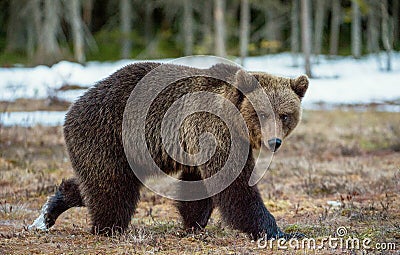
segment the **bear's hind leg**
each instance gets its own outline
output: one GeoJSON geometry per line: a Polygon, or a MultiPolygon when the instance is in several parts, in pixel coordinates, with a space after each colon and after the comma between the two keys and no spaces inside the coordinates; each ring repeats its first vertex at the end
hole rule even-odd
{"type": "MultiPolygon", "coordinates": [[[[209,219],[213,210],[213,203],[211,198],[201,199],[203,200],[191,201],[177,201],[177,207],[180,214],[181,214],[184,226],[186,228],[202,229],[206,226],[209,219]]],[[[186,181],[197,181],[202,179],[200,172],[197,170],[192,170],[189,172],[183,171],[181,174],[180,179],[186,181]]],[[[192,191],[179,190],[181,193],[190,192],[192,191]]]]}
{"type": "Polygon", "coordinates": [[[88,208],[92,223],[92,233],[97,234],[111,236],[115,234],[124,232],[127,229],[140,197],[140,190],[141,184],[133,174],[133,173],[130,169],[124,172],[127,175],[114,177],[119,182],[107,180],[101,183],[84,183],[83,186],[85,197],[85,203],[88,208]]]}
{"type": "Polygon", "coordinates": [[[63,180],[55,194],[47,200],[47,202],[43,206],[41,211],[41,215],[35,220],[33,224],[28,227],[30,229],[37,229],[46,230],[53,226],[58,217],[64,212],[70,208],[75,207],[79,207],[84,206],[84,204],[79,187],[79,182],[77,178],[72,178],[67,180],[63,180]]]}

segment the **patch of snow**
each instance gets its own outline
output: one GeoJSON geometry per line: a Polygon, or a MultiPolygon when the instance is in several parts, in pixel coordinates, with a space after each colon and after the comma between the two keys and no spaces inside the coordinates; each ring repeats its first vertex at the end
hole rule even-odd
{"type": "Polygon", "coordinates": [[[48,230],[48,229],[45,222],[45,215],[47,214],[48,206],[48,200],[43,206],[40,214],[31,225],[28,226],[28,229],[31,230],[37,229],[40,230],[48,230]]]}
{"type": "Polygon", "coordinates": [[[57,93],[57,98],[70,102],[74,102],[75,101],[87,91],[87,89],[80,89],[76,90],[72,90],[60,91],[57,93]]]}
{"type": "Polygon", "coordinates": [[[337,109],[339,109],[342,111],[350,111],[361,112],[372,111],[370,110],[377,112],[400,112],[400,104],[378,104],[374,105],[374,104],[370,105],[366,104],[342,104],[314,103],[303,102],[302,105],[303,109],[310,110],[316,110],[329,111],[337,109]]]}
{"type": "Polygon", "coordinates": [[[333,207],[341,207],[342,205],[342,203],[338,201],[327,201],[327,204],[333,207]]]}
{"type": "Polygon", "coordinates": [[[13,126],[17,125],[27,127],[36,125],[51,126],[63,125],[66,112],[64,111],[34,111],[32,112],[16,112],[0,113],[0,123],[4,126],[13,126]]]}
{"type": "Polygon", "coordinates": [[[114,62],[90,62],[84,66],[75,62],[62,61],[50,67],[44,66],[42,65],[31,68],[18,67],[10,68],[0,68],[0,91],[3,91],[0,95],[0,100],[12,100],[18,98],[47,98],[51,91],[59,88],[63,85],[78,85],[84,87],[89,87],[108,76],[119,69],[125,66],[140,61],[128,60],[122,60],[114,62]]]}
{"type": "MultiPolygon", "coordinates": [[[[376,62],[376,56],[369,56],[356,60],[351,57],[342,57],[335,59],[330,59],[320,55],[320,63],[312,65],[312,70],[314,78],[310,80],[309,88],[304,98],[303,104],[312,104],[321,102],[333,104],[382,103],[386,101],[394,100],[400,98],[400,53],[395,53],[393,57],[393,71],[389,72],[379,70],[376,62]]],[[[279,75],[294,77],[301,75],[304,71],[303,66],[295,67],[291,66],[292,61],[292,57],[288,52],[283,54],[260,56],[262,57],[253,57],[246,59],[245,67],[250,70],[257,70],[279,75]]]]}

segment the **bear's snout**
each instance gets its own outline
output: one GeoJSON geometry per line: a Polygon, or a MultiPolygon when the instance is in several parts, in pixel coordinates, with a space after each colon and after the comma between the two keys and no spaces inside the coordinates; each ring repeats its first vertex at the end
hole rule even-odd
{"type": "Polygon", "coordinates": [[[282,143],[282,140],[278,138],[274,137],[276,138],[273,138],[269,140],[268,139],[268,144],[269,148],[272,152],[276,152],[278,150],[282,143]]]}

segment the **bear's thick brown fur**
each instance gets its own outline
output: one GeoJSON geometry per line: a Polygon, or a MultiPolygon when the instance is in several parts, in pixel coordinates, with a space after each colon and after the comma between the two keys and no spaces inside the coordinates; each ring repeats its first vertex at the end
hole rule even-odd
{"type": "MultiPolygon", "coordinates": [[[[247,185],[255,164],[254,151],[268,147],[275,151],[279,147],[281,140],[287,137],[297,125],[300,119],[301,111],[300,103],[308,87],[308,79],[304,76],[294,79],[279,77],[263,73],[249,73],[233,66],[219,64],[200,72],[215,74],[236,84],[242,92],[225,81],[211,78],[207,75],[188,78],[171,84],[153,103],[149,111],[146,126],[147,145],[155,162],[167,173],[180,172],[180,179],[188,181],[196,181],[212,176],[221,169],[227,159],[230,147],[229,132],[227,126],[215,115],[205,112],[196,113],[186,118],[182,127],[182,143],[188,153],[195,153],[198,149],[198,136],[205,132],[209,132],[215,135],[217,143],[215,154],[201,167],[185,166],[172,160],[166,153],[159,134],[162,116],[175,100],[186,94],[201,91],[216,93],[230,100],[238,109],[246,122],[250,137],[250,148],[244,148],[250,152],[245,166],[234,182],[227,188],[215,196],[197,201],[180,201],[177,206],[182,218],[184,226],[190,228],[201,228],[205,227],[214,207],[218,207],[225,222],[234,228],[249,234],[254,238],[264,234],[269,237],[283,237],[288,238],[293,237],[280,231],[274,218],[266,208],[256,187],[247,185]],[[248,99],[250,93],[257,93],[257,87],[251,81],[254,76],[272,103],[274,115],[256,112],[248,99]],[[276,125],[273,130],[265,130],[269,137],[262,137],[261,122],[270,120],[275,117],[276,125]]],[[[138,82],[147,74],[161,64],[155,63],[140,63],[126,66],[98,83],[73,104],[66,116],[64,128],[65,141],[76,177],[62,182],[56,194],[50,198],[43,210],[45,228],[50,228],[61,213],[74,206],[87,206],[91,217],[93,233],[103,233],[108,234],[126,229],[134,212],[140,196],[141,183],[132,170],[124,150],[122,138],[122,126],[124,111],[129,97],[138,82]]],[[[194,70],[187,67],[167,65],[165,70],[171,69],[194,70]]],[[[146,168],[146,164],[139,166],[146,168]]]]}

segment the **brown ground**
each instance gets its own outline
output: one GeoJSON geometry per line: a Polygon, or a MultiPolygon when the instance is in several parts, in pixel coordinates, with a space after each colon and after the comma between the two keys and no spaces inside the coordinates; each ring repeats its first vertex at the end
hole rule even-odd
{"type": "Polygon", "coordinates": [[[68,109],[70,102],[62,100],[57,97],[52,97],[54,98],[39,99],[19,98],[13,101],[0,101],[0,112],[9,112],[30,111],[28,112],[35,111],[64,111],[68,109]]]}
{"type": "MultiPolygon", "coordinates": [[[[400,254],[400,113],[336,111],[325,112],[308,110],[304,115],[304,121],[276,156],[270,169],[259,184],[265,203],[285,231],[300,231],[311,237],[321,238],[336,235],[336,229],[342,225],[349,232],[343,237],[370,238],[374,247],[376,243],[386,242],[395,244],[397,249],[384,252],[400,254]],[[328,200],[341,202],[342,206],[335,207],[327,204],[328,200]]],[[[194,233],[181,229],[180,219],[171,201],[145,190],[129,231],[123,235],[110,238],[94,236],[89,233],[89,220],[86,208],[75,208],[63,214],[49,232],[27,231],[26,227],[38,216],[40,207],[63,179],[72,175],[72,169],[65,151],[61,127],[7,128],[2,127],[0,134],[0,254],[116,254],[258,254],[287,253],[304,254],[304,250],[280,250],[267,248],[261,249],[245,235],[224,226],[215,212],[205,231],[194,233]]],[[[310,254],[351,254],[351,250],[331,249],[314,251],[308,250],[310,254]]],[[[354,253],[362,253],[355,248],[354,253]]],[[[370,250],[374,255],[378,250],[370,250]]]]}

